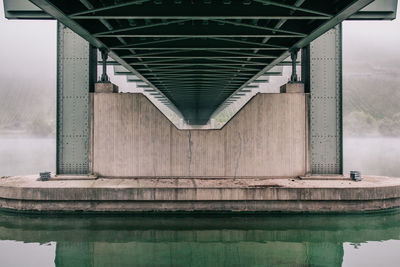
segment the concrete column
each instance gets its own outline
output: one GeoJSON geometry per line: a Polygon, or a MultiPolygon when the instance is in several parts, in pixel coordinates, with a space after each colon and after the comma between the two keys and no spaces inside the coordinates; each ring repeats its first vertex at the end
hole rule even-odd
{"type": "Polygon", "coordinates": [[[306,82],[306,93],[309,85],[310,95],[310,113],[309,117],[310,129],[311,174],[342,174],[343,170],[342,127],[342,29],[340,24],[311,43],[308,49],[304,51],[309,52],[309,64],[304,70],[303,78],[306,82]],[[307,67],[310,72],[307,73],[307,67]]]}
{"type": "Polygon", "coordinates": [[[57,30],[57,149],[57,153],[56,170],[57,174],[89,174],[89,92],[94,90],[93,85],[97,75],[96,66],[97,68],[96,50],[92,47],[82,38],[60,23],[58,23],[57,30]]]}

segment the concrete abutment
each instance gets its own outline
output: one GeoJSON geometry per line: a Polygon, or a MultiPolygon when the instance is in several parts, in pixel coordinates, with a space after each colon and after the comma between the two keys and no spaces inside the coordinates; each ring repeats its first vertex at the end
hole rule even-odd
{"type": "Polygon", "coordinates": [[[93,122],[91,132],[93,136],[92,154],[93,158],[92,164],[94,173],[100,176],[129,177],[243,177],[289,177],[305,175],[308,163],[306,154],[308,154],[306,122],[306,94],[299,93],[291,94],[258,94],[230,121],[220,130],[178,130],[143,94],[117,94],[95,93],[93,97],[93,122]]]}

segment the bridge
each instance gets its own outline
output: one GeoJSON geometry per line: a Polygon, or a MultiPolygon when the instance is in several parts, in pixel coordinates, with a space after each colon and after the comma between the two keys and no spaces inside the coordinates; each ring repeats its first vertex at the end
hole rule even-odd
{"type": "Polygon", "coordinates": [[[396,16],[397,0],[346,0],[330,1],[308,0],[200,0],[196,1],[176,0],[95,1],[91,0],[39,0],[21,1],[4,0],[5,16],[10,19],[57,19],[57,178],[82,177],[136,178],[140,179],[155,178],[192,178],[225,179],[304,177],[312,175],[343,175],[342,123],[342,22],[346,20],[393,20],[396,16]],[[270,94],[260,93],[259,86],[269,82],[271,76],[282,75],[282,66],[291,66],[291,79],[280,88],[280,93],[270,94]],[[143,93],[120,93],[107,74],[107,67],[113,64],[115,74],[127,76],[127,80],[142,89],[143,93]],[[237,113],[217,127],[213,123],[219,115],[232,106],[236,108],[237,113]],[[97,73],[97,66],[102,65],[102,73],[97,73]],[[171,113],[178,121],[170,121],[171,113]]]}

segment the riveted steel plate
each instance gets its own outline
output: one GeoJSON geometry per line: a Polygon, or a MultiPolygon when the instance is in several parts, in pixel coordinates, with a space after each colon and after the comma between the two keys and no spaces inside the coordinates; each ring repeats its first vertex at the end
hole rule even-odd
{"type": "Polygon", "coordinates": [[[82,38],[60,23],[58,23],[57,56],[57,174],[87,174],[89,171],[88,152],[89,146],[89,49],[89,44],[82,38]]]}
{"type": "Polygon", "coordinates": [[[341,25],[338,25],[314,41],[310,45],[310,133],[311,157],[311,172],[315,174],[341,174],[343,165],[342,160],[342,34],[341,25]]]}

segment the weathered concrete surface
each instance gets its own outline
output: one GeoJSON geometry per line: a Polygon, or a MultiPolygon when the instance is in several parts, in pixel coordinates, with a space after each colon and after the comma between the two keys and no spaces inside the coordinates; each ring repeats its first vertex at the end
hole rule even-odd
{"type": "Polygon", "coordinates": [[[296,82],[288,82],[280,87],[280,93],[303,93],[305,92],[304,87],[304,83],[296,82]]]}
{"type": "Polygon", "coordinates": [[[93,175],[55,175],[53,176],[52,174],[51,179],[52,180],[93,180],[97,179],[97,176],[93,175]]]}
{"type": "Polygon", "coordinates": [[[97,82],[99,83],[95,83],[95,92],[98,93],[118,93],[119,89],[120,88],[116,85],[110,82],[97,82]]]}
{"type": "Polygon", "coordinates": [[[364,177],[364,181],[358,182],[347,180],[303,180],[295,178],[277,179],[255,178],[240,179],[228,178],[224,179],[216,178],[155,178],[105,179],[74,181],[53,181],[43,182],[37,181],[37,176],[27,176],[23,177],[13,177],[0,179],[0,208],[20,210],[55,211],[116,211],[120,212],[167,211],[267,211],[306,212],[340,212],[376,210],[396,207],[400,207],[400,179],[385,177],[364,177]]]}
{"type": "Polygon", "coordinates": [[[306,174],[307,133],[306,128],[306,94],[257,94],[222,130],[178,130],[143,94],[94,94],[93,121],[92,134],[93,132],[92,158],[93,173],[103,176],[129,177],[134,176],[143,177],[166,176],[191,177],[240,177],[297,176],[306,174]]]}

